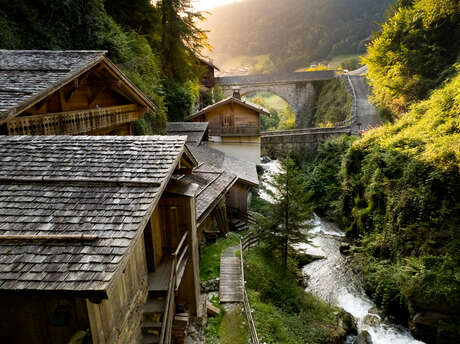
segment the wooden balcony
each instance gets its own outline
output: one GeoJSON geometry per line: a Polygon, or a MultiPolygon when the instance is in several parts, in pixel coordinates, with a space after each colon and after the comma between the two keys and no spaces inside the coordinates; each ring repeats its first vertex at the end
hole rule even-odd
{"type": "Polygon", "coordinates": [[[81,110],[49,114],[27,116],[25,117],[17,117],[7,122],[8,135],[76,135],[88,133],[94,130],[122,125],[138,120],[142,113],[137,105],[133,104],[93,109],[81,110]]]}
{"type": "Polygon", "coordinates": [[[208,131],[208,135],[211,136],[259,136],[260,134],[260,130],[258,126],[240,126],[238,127],[209,127],[208,131]]]}

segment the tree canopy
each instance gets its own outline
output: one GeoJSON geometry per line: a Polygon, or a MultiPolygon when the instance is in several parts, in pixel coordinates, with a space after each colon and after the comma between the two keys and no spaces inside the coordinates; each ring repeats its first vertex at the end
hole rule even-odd
{"type": "Polygon", "coordinates": [[[415,0],[413,1],[400,1],[390,13],[389,19],[383,25],[369,46],[368,55],[362,61],[369,66],[368,75],[375,95],[374,100],[379,107],[387,109],[397,115],[406,112],[412,103],[427,98],[431,90],[437,87],[450,75],[455,72],[453,65],[459,59],[460,47],[460,3],[456,0],[415,0]]]}
{"type": "MultiPolygon", "coordinates": [[[[207,45],[205,33],[197,27],[197,22],[202,18],[200,13],[191,13],[190,8],[190,0],[167,0],[154,4],[149,0],[134,0],[130,1],[114,0],[58,0],[52,1],[42,0],[28,1],[24,0],[10,1],[0,0],[0,49],[100,49],[108,51],[108,55],[148,97],[152,99],[159,109],[158,115],[163,121],[153,121],[157,123],[165,122],[166,114],[180,120],[189,112],[197,99],[198,82],[201,72],[197,58],[201,49],[207,45]],[[182,112],[176,112],[179,107],[182,112]]],[[[152,121],[146,120],[139,128],[148,127],[152,121]]],[[[152,128],[146,131],[151,132],[152,128]]]]}

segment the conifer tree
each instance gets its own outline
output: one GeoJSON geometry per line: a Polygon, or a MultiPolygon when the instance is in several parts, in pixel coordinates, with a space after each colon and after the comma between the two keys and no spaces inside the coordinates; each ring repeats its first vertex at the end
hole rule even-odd
{"type": "Polygon", "coordinates": [[[265,216],[260,221],[259,235],[263,241],[269,244],[273,249],[281,251],[283,266],[287,268],[287,263],[290,247],[294,244],[308,241],[308,235],[305,233],[308,228],[308,220],[312,219],[313,211],[313,206],[310,201],[311,193],[307,192],[304,182],[304,176],[292,158],[286,158],[281,162],[282,170],[280,173],[273,176],[272,180],[267,182],[268,186],[265,190],[274,201],[267,206],[265,216]]]}

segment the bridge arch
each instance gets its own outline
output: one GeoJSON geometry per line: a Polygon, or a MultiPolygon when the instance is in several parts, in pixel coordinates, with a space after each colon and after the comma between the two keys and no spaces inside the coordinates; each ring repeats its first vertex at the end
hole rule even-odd
{"type": "Polygon", "coordinates": [[[263,89],[261,90],[255,90],[246,92],[240,95],[249,101],[263,106],[271,112],[274,111],[278,114],[273,114],[269,117],[262,117],[261,126],[261,131],[276,130],[280,130],[295,129],[295,111],[286,99],[272,92],[268,89],[263,89]],[[264,102],[260,104],[256,99],[260,99],[264,102]]]}
{"type": "Polygon", "coordinates": [[[258,75],[227,77],[216,78],[216,82],[222,89],[224,96],[231,96],[235,88],[239,89],[242,95],[254,92],[269,92],[277,95],[285,100],[294,111],[296,118],[296,128],[305,128],[313,126],[313,107],[316,96],[314,82],[333,79],[336,76],[334,71],[321,71],[319,72],[310,72],[258,75]]]}

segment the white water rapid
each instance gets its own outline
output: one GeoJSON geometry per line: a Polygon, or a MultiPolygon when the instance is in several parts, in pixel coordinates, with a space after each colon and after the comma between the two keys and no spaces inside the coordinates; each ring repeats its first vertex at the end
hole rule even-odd
{"type": "MultiPolygon", "coordinates": [[[[309,285],[306,290],[313,293],[328,303],[341,307],[355,318],[358,326],[358,334],[364,330],[370,334],[373,344],[424,344],[422,342],[415,340],[407,329],[390,323],[378,315],[380,313],[373,302],[368,298],[363,289],[361,280],[347,265],[346,261],[339,251],[340,244],[345,235],[335,224],[323,220],[315,215],[309,234],[314,234],[310,244],[298,244],[298,249],[312,255],[326,257],[306,265],[303,269],[303,273],[309,276],[309,285]]],[[[261,181],[267,187],[266,181],[275,173],[280,171],[279,161],[273,161],[262,164],[265,172],[261,181]]],[[[268,201],[273,201],[263,190],[259,196],[268,201]]],[[[346,343],[352,344],[355,338],[350,336],[346,343]]]]}

